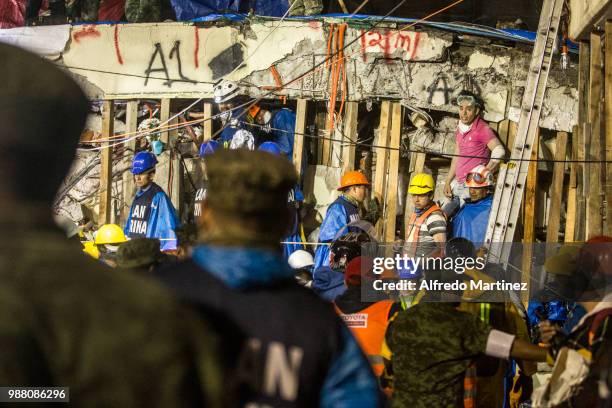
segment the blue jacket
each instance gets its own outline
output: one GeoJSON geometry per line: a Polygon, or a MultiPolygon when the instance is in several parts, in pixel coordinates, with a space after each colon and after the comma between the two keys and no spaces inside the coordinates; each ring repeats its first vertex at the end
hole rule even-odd
{"type": "Polygon", "coordinates": [[[484,243],[490,213],[493,201],[493,195],[490,195],[474,203],[467,201],[455,216],[452,221],[452,234],[451,238],[460,237],[465,238],[471,241],[476,245],[484,243]]]}
{"type": "Polygon", "coordinates": [[[316,269],[313,274],[313,280],[312,287],[313,291],[326,301],[333,302],[336,298],[344,293],[347,289],[344,279],[344,274],[340,272],[335,271],[328,266],[324,266],[316,269]]]}
{"type": "MultiPolygon", "coordinates": [[[[332,242],[343,228],[350,223],[359,219],[358,208],[340,195],[328,208],[324,219],[320,227],[319,238],[319,242],[324,243],[328,243],[332,242]]],[[[317,269],[324,266],[329,266],[330,245],[321,245],[317,247],[315,254],[315,275],[317,269]]]]}
{"type": "Polygon", "coordinates": [[[282,152],[286,155],[289,160],[293,161],[293,151],[296,115],[293,111],[283,108],[273,114],[270,124],[273,129],[271,132],[272,136],[272,141],[276,142],[280,147],[282,152]]]}
{"type": "MultiPolygon", "coordinates": [[[[255,290],[259,287],[273,286],[277,283],[291,278],[294,274],[282,257],[275,252],[258,249],[251,249],[235,247],[221,247],[202,245],[195,248],[193,252],[193,260],[198,266],[212,275],[234,290],[243,291],[255,290]]],[[[377,407],[380,402],[378,384],[365,357],[356,341],[345,326],[341,324],[342,330],[343,346],[340,354],[332,357],[331,366],[324,380],[320,396],[320,407],[377,407]]],[[[306,320],[303,324],[305,335],[319,335],[315,333],[308,333],[308,323],[306,320]]]]}
{"type": "Polygon", "coordinates": [[[130,213],[123,232],[129,237],[137,236],[130,232],[130,226],[134,217],[134,211],[135,207],[141,200],[145,194],[149,193],[151,188],[156,190],[150,199],[143,200],[145,205],[150,206],[147,210],[149,214],[145,230],[143,235],[149,238],[156,238],[160,240],[160,246],[162,251],[169,251],[177,249],[177,238],[174,230],[181,225],[175,210],[170,199],[161,188],[154,183],[146,190],[138,190],[134,200],[130,209],[130,213]]]}

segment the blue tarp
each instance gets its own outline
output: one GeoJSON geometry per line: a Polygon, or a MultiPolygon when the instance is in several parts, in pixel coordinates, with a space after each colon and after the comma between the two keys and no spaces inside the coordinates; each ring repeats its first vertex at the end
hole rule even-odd
{"type": "Polygon", "coordinates": [[[197,19],[197,21],[210,21],[209,19],[205,20],[200,20],[200,18],[211,15],[220,16],[227,19],[228,15],[221,15],[218,13],[229,13],[231,21],[240,13],[246,13],[253,10],[256,15],[264,16],[279,17],[283,16],[289,8],[288,0],[171,0],[172,5],[179,21],[192,20],[197,19]]]}

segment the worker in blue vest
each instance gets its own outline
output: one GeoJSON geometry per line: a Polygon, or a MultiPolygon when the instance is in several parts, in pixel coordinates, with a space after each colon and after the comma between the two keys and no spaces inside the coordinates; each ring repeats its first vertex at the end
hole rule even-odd
{"type": "Polygon", "coordinates": [[[251,118],[256,124],[260,126],[264,135],[268,134],[268,139],[278,144],[283,154],[291,161],[293,160],[294,132],[295,133],[296,114],[289,109],[285,108],[279,110],[273,111],[268,110],[255,105],[249,111],[247,119],[251,118]]]}
{"type": "Polygon", "coordinates": [[[237,83],[227,80],[222,80],[213,87],[214,100],[218,107],[220,113],[218,117],[223,127],[220,137],[220,141],[225,148],[247,148],[252,151],[255,146],[255,139],[252,133],[248,130],[244,128],[242,119],[246,117],[246,113],[245,108],[237,107],[235,101],[241,90],[237,83]]]}
{"type": "MultiPolygon", "coordinates": [[[[358,171],[348,171],[342,176],[341,183],[338,189],[342,193],[328,208],[324,219],[320,227],[319,238],[319,243],[328,244],[332,242],[343,228],[350,223],[361,220],[359,208],[366,198],[369,183],[365,175],[358,171]]],[[[315,276],[317,268],[322,267],[329,266],[330,262],[330,249],[329,245],[319,245],[316,250],[315,255],[315,276]]]]}
{"type": "MultiPolygon", "coordinates": [[[[288,260],[291,254],[298,250],[303,250],[304,248],[300,232],[301,225],[299,218],[299,208],[300,204],[304,199],[303,194],[298,185],[297,185],[292,190],[291,188],[288,199],[288,203],[293,220],[290,224],[289,234],[285,237],[283,246],[284,250],[284,258],[288,260]]],[[[267,152],[277,156],[282,156],[282,152],[280,147],[277,143],[268,141],[263,143],[259,146],[258,150],[267,152]]]]}
{"type": "Polygon", "coordinates": [[[194,248],[191,259],[157,271],[153,274],[182,301],[191,305],[207,320],[214,316],[213,328],[220,330],[223,336],[224,358],[230,371],[230,379],[236,390],[232,395],[236,400],[235,407],[382,407],[377,381],[366,358],[349,330],[328,304],[295,281],[294,272],[283,258],[278,244],[289,227],[290,215],[287,209],[287,195],[297,182],[297,173],[288,161],[262,151],[234,150],[223,149],[208,158],[209,193],[203,207],[199,235],[201,243],[194,248]]]}
{"type": "Polygon", "coordinates": [[[154,154],[144,151],[136,154],[133,159],[132,170],[138,190],[131,206],[130,213],[124,229],[125,234],[130,238],[144,237],[160,239],[161,251],[173,251],[177,249],[176,235],[174,231],[180,224],[178,217],[170,199],[158,184],[153,182],[157,160],[154,154]]]}
{"type": "Polygon", "coordinates": [[[465,184],[469,191],[469,198],[464,205],[452,219],[452,238],[459,237],[465,238],[472,242],[478,247],[484,243],[490,213],[493,202],[493,189],[494,185],[492,172],[488,168],[483,165],[478,165],[469,172],[466,177],[465,184]]]}
{"type": "Polygon", "coordinates": [[[214,140],[210,140],[201,144],[199,150],[199,156],[201,160],[201,177],[196,183],[196,188],[194,200],[193,217],[194,222],[196,223],[201,213],[201,205],[206,196],[207,188],[207,179],[205,163],[205,159],[211,155],[222,147],[220,143],[214,140]]]}

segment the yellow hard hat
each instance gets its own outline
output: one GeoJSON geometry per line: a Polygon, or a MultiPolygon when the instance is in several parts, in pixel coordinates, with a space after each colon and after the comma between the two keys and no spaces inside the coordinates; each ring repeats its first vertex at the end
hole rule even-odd
{"type": "Polygon", "coordinates": [[[419,173],[414,175],[410,183],[409,190],[408,189],[409,194],[418,195],[426,194],[434,191],[435,182],[431,174],[424,173],[419,173]]]}
{"type": "Polygon", "coordinates": [[[98,249],[93,241],[87,241],[83,242],[83,252],[95,259],[99,259],[100,254],[98,249]]]}
{"type": "Polygon", "coordinates": [[[128,241],[122,229],[118,225],[114,224],[106,224],[101,227],[97,230],[95,237],[95,241],[94,241],[96,245],[111,244],[118,244],[128,241]]]}

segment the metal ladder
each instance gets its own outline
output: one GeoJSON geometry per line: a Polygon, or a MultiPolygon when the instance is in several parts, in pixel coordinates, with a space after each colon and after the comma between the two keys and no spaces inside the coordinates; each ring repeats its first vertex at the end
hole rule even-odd
{"type": "Polygon", "coordinates": [[[541,12],[537,34],[522,102],[518,130],[511,153],[510,162],[500,167],[494,200],[485,239],[485,245],[488,249],[489,261],[506,265],[510,257],[511,245],[503,243],[512,243],[524,193],[524,189],[530,162],[532,148],[537,132],[555,45],[558,37],[558,31],[565,0],[545,0],[541,12]]]}

